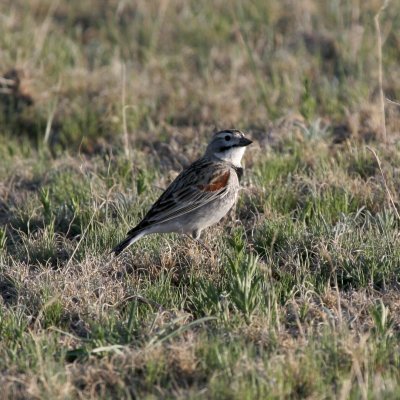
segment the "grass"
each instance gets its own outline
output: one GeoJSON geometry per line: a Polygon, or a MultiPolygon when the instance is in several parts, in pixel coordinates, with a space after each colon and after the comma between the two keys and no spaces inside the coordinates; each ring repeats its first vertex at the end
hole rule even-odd
{"type": "MultiPolygon", "coordinates": [[[[387,144],[382,142],[380,92],[374,19],[381,2],[320,2],[224,1],[94,2],[27,1],[3,1],[0,8],[0,377],[1,397],[65,399],[86,398],[220,398],[224,399],[331,398],[398,398],[400,394],[399,303],[400,244],[398,219],[399,107],[386,103],[387,144]],[[147,236],[115,260],[107,253],[142,216],[178,172],[202,153],[213,130],[228,127],[244,129],[255,142],[246,154],[243,190],[236,207],[221,223],[203,233],[211,252],[175,234],[147,236]]],[[[383,91],[392,101],[400,101],[399,54],[400,5],[393,1],[381,13],[383,91]]]]}

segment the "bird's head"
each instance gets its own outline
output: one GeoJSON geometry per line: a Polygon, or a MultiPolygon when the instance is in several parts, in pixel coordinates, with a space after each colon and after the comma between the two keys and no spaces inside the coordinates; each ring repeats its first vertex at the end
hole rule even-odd
{"type": "Polygon", "coordinates": [[[206,153],[207,156],[214,157],[221,160],[231,162],[234,166],[240,167],[242,158],[244,154],[246,146],[247,146],[253,142],[246,138],[243,132],[233,129],[227,129],[215,133],[212,139],[207,148],[206,153]]]}

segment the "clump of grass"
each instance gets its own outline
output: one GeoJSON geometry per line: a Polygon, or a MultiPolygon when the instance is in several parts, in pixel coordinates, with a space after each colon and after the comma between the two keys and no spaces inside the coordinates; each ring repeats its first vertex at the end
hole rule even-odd
{"type": "Polygon", "coordinates": [[[258,270],[257,256],[250,254],[244,254],[244,250],[245,244],[242,238],[237,235],[232,238],[230,243],[233,249],[233,256],[228,257],[228,282],[229,298],[235,306],[244,316],[246,323],[250,323],[251,316],[256,310],[260,304],[261,290],[261,276],[258,270]]]}

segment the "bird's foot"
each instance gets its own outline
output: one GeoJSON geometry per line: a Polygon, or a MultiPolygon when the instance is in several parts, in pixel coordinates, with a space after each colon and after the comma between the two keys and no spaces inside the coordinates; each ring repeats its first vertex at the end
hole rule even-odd
{"type": "Polygon", "coordinates": [[[213,255],[213,254],[209,246],[208,246],[199,238],[194,238],[194,237],[190,235],[185,235],[197,244],[204,248],[212,257],[213,255]]]}

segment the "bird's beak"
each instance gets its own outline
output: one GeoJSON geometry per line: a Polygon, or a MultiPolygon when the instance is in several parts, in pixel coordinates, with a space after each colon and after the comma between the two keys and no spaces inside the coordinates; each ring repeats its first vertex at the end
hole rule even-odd
{"type": "Polygon", "coordinates": [[[239,141],[239,146],[244,146],[242,147],[250,145],[252,142],[252,141],[244,137],[241,137],[239,141]]]}

